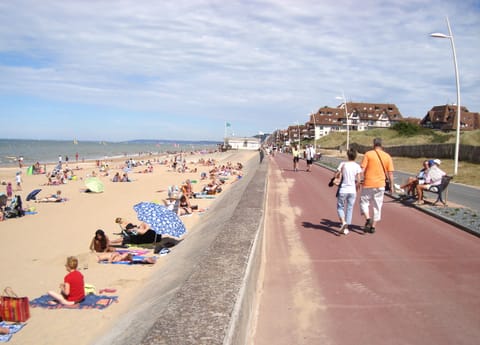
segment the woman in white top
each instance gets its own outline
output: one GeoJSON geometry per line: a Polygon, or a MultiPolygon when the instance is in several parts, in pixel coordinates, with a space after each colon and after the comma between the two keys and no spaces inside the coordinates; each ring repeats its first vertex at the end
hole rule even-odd
{"type": "Polygon", "coordinates": [[[359,164],[355,162],[358,153],[353,149],[349,149],[347,152],[348,161],[340,164],[336,173],[340,173],[342,177],[337,196],[337,212],[342,224],[340,232],[346,235],[349,231],[348,228],[351,223],[354,204],[355,203],[357,191],[359,190],[361,178],[362,170],[359,164]]]}

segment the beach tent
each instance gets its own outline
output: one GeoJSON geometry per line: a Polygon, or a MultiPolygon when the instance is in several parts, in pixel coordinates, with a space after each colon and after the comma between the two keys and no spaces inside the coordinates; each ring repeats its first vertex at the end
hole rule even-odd
{"type": "Polygon", "coordinates": [[[94,177],[90,177],[85,180],[85,185],[88,189],[91,192],[96,193],[100,193],[104,191],[104,185],[98,178],[94,177]]]}

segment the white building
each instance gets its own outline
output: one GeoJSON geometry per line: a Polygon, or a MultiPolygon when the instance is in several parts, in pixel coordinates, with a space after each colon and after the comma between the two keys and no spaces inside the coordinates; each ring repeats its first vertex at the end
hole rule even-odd
{"type": "Polygon", "coordinates": [[[260,139],[252,137],[227,137],[225,142],[233,148],[231,149],[246,150],[257,150],[261,147],[260,139]]]}

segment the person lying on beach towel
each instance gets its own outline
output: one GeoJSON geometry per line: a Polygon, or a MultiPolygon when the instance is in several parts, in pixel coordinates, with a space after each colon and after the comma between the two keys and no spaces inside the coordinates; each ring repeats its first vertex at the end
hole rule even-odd
{"type": "Polygon", "coordinates": [[[62,202],[67,201],[67,199],[62,197],[61,196],[61,190],[57,190],[56,194],[51,194],[50,196],[37,200],[34,201],[36,202],[62,202]]]}
{"type": "Polygon", "coordinates": [[[136,259],[132,253],[128,252],[123,253],[119,252],[115,252],[111,253],[103,253],[97,255],[98,261],[99,262],[117,263],[124,262],[135,264],[155,264],[156,262],[155,257],[145,257],[141,256],[136,259]]]}
{"type": "Polygon", "coordinates": [[[64,305],[72,305],[77,304],[84,300],[85,296],[84,279],[83,275],[77,270],[78,264],[78,258],[71,256],[67,258],[65,266],[66,270],[69,272],[64,278],[64,282],[60,284],[60,293],[49,291],[48,294],[58,302],[64,305]]]}

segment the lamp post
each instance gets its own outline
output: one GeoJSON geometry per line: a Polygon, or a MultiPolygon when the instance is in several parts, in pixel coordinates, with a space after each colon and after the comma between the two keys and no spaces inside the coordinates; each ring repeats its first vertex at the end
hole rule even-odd
{"type": "Polygon", "coordinates": [[[338,96],[337,95],[336,99],[343,100],[345,110],[346,124],[347,137],[346,148],[347,152],[349,149],[349,121],[348,114],[347,105],[344,93],[342,91],[342,97],[338,96]]]}
{"type": "Polygon", "coordinates": [[[300,140],[301,142],[300,137],[300,132],[299,123],[300,122],[296,121],[297,126],[298,138],[298,143],[300,146],[300,140]]]}
{"type": "Polygon", "coordinates": [[[455,47],[454,40],[449,21],[447,16],[446,19],[449,35],[447,35],[440,33],[433,33],[429,36],[437,38],[446,38],[450,40],[453,54],[453,60],[454,64],[456,81],[457,101],[457,107],[456,130],[456,141],[455,145],[454,166],[454,175],[457,175],[458,169],[459,152],[460,136],[460,127],[461,123],[460,118],[461,114],[460,95],[460,90],[459,75],[455,47]]]}

